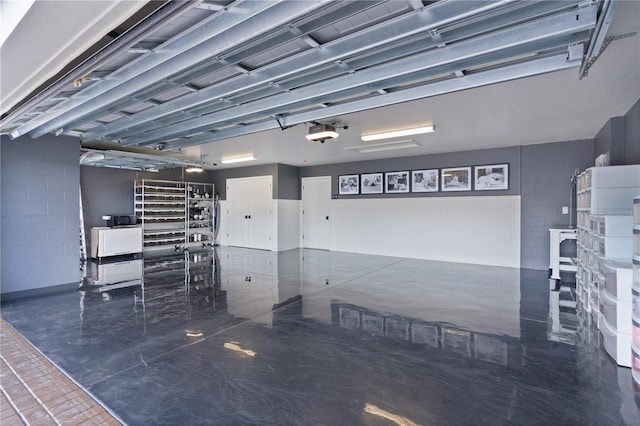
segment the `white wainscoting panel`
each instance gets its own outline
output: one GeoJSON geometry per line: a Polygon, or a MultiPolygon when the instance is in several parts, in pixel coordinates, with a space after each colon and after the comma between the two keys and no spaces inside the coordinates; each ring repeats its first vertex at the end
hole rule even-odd
{"type": "Polygon", "coordinates": [[[470,197],[433,197],[366,199],[344,199],[332,200],[331,250],[370,254],[498,266],[520,267],[520,196],[490,196],[470,197]]]}

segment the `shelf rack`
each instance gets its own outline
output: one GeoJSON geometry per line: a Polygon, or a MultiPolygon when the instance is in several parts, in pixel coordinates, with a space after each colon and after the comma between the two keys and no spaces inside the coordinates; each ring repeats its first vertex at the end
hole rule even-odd
{"type": "Polygon", "coordinates": [[[159,180],[143,180],[134,180],[134,210],[143,228],[143,251],[163,249],[183,250],[193,246],[213,246],[214,213],[213,184],[159,180]]]}

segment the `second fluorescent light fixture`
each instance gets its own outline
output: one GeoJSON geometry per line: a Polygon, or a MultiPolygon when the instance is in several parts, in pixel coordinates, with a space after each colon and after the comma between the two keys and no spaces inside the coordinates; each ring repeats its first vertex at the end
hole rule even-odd
{"type": "Polygon", "coordinates": [[[360,136],[362,141],[371,141],[392,138],[408,136],[420,134],[434,132],[436,127],[433,125],[415,128],[388,132],[386,132],[360,136]]]}
{"type": "Polygon", "coordinates": [[[202,167],[196,166],[190,166],[185,169],[185,172],[190,173],[201,173],[204,171],[202,167]]]}
{"type": "Polygon", "coordinates": [[[243,162],[256,160],[256,158],[253,154],[249,156],[238,157],[232,158],[222,159],[221,162],[223,164],[229,164],[243,162]]]}

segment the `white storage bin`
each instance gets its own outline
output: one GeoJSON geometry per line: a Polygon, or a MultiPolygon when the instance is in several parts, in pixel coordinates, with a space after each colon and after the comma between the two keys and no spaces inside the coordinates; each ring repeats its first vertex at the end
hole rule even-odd
{"type": "Polygon", "coordinates": [[[632,259],[633,249],[633,240],[632,236],[624,237],[608,237],[596,236],[594,239],[594,250],[597,246],[597,253],[607,258],[628,259],[632,259]]]}
{"type": "Polygon", "coordinates": [[[596,231],[600,236],[628,237],[633,229],[633,216],[629,215],[625,215],[621,216],[597,216],[598,225],[596,231]]]}
{"type": "Polygon", "coordinates": [[[633,230],[633,255],[636,256],[640,256],[640,226],[636,225],[633,230]]]}
{"type": "Polygon", "coordinates": [[[632,362],[631,361],[632,356],[631,347],[631,334],[620,333],[615,331],[607,322],[606,319],[603,320],[600,328],[600,332],[605,350],[619,366],[631,367],[632,362]]]}
{"type": "Polygon", "coordinates": [[[587,250],[587,267],[593,270],[599,270],[600,261],[600,257],[599,254],[591,250],[587,250]]]}
{"type": "Polygon", "coordinates": [[[610,326],[618,332],[630,334],[632,326],[632,305],[630,301],[624,302],[611,297],[604,288],[600,293],[599,298],[599,310],[601,314],[610,326]]]}
{"type": "Polygon", "coordinates": [[[600,270],[603,281],[604,287],[610,295],[621,301],[626,301],[630,302],[632,298],[631,288],[633,279],[632,266],[631,262],[611,261],[602,261],[600,270]]]}
{"type": "Polygon", "coordinates": [[[633,285],[640,290],[640,256],[635,255],[632,260],[633,270],[633,278],[632,276],[633,285]]]}
{"type": "Polygon", "coordinates": [[[638,196],[638,189],[640,186],[640,165],[625,165],[623,166],[595,167],[587,170],[591,170],[591,190],[589,204],[592,215],[621,215],[633,213],[633,198],[638,196]]]}
{"type": "Polygon", "coordinates": [[[634,213],[633,213],[635,225],[640,224],[640,197],[636,197],[633,201],[634,205],[633,209],[634,213]]]}

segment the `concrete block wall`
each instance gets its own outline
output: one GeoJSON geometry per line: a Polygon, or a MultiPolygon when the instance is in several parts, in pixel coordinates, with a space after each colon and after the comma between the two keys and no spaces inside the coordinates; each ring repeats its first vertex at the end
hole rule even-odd
{"type": "MultiPolygon", "coordinates": [[[[549,267],[549,228],[556,226],[569,226],[569,215],[562,214],[562,206],[570,207],[571,195],[571,175],[577,169],[581,171],[593,165],[594,160],[593,156],[594,142],[590,140],[572,141],[523,146],[521,154],[521,268],[543,270],[549,267]]],[[[572,222],[575,226],[575,215],[572,222]]]]}
{"type": "Polygon", "coordinates": [[[27,137],[12,141],[5,137],[1,138],[0,165],[1,182],[0,229],[1,238],[0,291],[4,294],[20,291],[32,290],[80,282],[79,261],[79,143],[77,139],[62,137],[45,136],[36,140],[27,137]]]}

